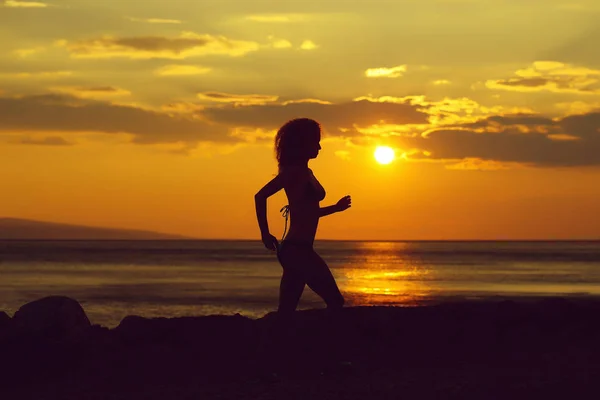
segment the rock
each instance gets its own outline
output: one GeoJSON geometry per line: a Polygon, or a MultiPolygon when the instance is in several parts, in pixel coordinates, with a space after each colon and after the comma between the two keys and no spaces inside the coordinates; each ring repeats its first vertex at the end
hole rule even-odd
{"type": "Polygon", "coordinates": [[[11,319],[6,312],[0,312],[0,330],[6,329],[10,323],[11,321],[11,319]]]}
{"type": "Polygon", "coordinates": [[[90,322],[82,307],[76,300],[62,296],[49,296],[23,305],[15,314],[13,318],[13,332],[20,335],[39,335],[48,338],[61,338],[75,335],[88,330],[91,326],[90,322]]]}

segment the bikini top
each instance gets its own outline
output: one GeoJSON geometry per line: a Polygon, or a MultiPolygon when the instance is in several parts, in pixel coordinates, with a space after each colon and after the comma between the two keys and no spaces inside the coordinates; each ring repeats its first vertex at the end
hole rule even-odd
{"type": "MultiPolygon", "coordinates": [[[[309,175],[309,180],[307,183],[306,192],[307,196],[312,197],[319,201],[323,200],[326,195],[325,189],[323,187],[313,174],[312,170],[309,169],[310,177],[309,175]]],[[[290,210],[288,205],[286,205],[280,209],[280,211],[285,219],[285,223],[283,235],[281,240],[283,241],[286,235],[289,215],[290,210]]]]}
{"type": "Polygon", "coordinates": [[[307,192],[310,196],[314,196],[318,201],[322,201],[326,195],[325,189],[323,187],[313,174],[312,170],[309,169],[310,174],[309,181],[307,187],[307,192]]]}

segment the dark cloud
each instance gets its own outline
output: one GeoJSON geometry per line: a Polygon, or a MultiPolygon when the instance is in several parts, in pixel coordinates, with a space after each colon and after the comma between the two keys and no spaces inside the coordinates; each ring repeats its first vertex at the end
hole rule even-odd
{"type": "Polygon", "coordinates": [[[69,146],[73,144],[63,138],[58,136],[50,136],[43,138],[33,138],[27,137],[19,139],[16,143],[20,144],[33,145],[58,146],[69,146]]]}
{"type": "Polygon", "coordinates": [[[120,89],[114,87],[106,86],[103,86],[99,87],[81,87],[76,89],[82,91],[99,92],[104,92],[115,93],[120,91],[120,89]]]}
{"type": "Polygon", "coordinates": [[[251,94],[234,94],[218,92],[204,92],[197,95],[199,99],[208,101],[230,103],[245,105],[254,105],[263,104],[269,102],[273,102],[278,100],[278,96],[273,95],[251,94]]]}
{"type": "Polygon", "coordinates": [[[536,127],[551,127],[554,125],[554,121],[547,117],[529,114],[514,114],[512,115],[496,115],[484,118],[478,121],[471,123],[467,123],[458,125],[459,128],[478,128],[501,127],[503,128],[516,126],[518,125],[536,127]]]}
{"type": "Polygon", "coordinates": [[[545,86],[551,80],[543,78],[514,78],[516,79],[502,80],[498,80],[494,82],[499,85],[510,86],[541,87],[545,86]]]}
{"type": "Polygon", "coordinates": [[[230,106],[219,108],[206,109],[204,113],[209,119],[226,125],[270,129],[276,129],[292,118],[309,117],[319,121],[327,132],[332,134],[345,135],[358,134],[353,126],[366,127],[379,123],[394,124],[427,124],[429,115],[419,110],[420,106],[403,103],[376,102],[363,100],[336,104],[327,104],[312,102],[260,105],[238,107],[230,106]]]}
{"type": "Polygon", "coordinates": [[[223,142],[230,142],[238,140],[228,135],[228,130],[191,117],[175,116],[131,106],[117,105],[102,102],[86,101],[74,97],[57,95],[41,95],[17,98],[0,97],[0,131],[19,132],[86,132],[127,133],[135,135],[134,139],[135,143],[163,143],[208,141],[223,142]]]}
{"type": "Polygon", "coordinates": [[[565,133],[580,137],[587,141],[594,142],[600,140],[600,111],[584,114],[568,116],[559,121],[558,124],[565,133]]]}
{"type": "Polygon", "coordinates": [[[405,138],[399,139],[400,146],[409,149],[417,149],[428,152],[427,154],[416,154],[411,157],[444,160],[459,160],[471,158],[503,162],[514,162],[542,166],[585,166],[600,165],[600,113],[590,113],[583,115],[570,116],[556,121],[541,117],[491,117],[480,123],[459,125],[429,131],[426,137],[405,138]],[[503,128],[499,130],[474,130],[478,127],[490,127],[485,122],[494,121],[503,128]],[[516,126],[527,125],[532,129],[524,132],[516,126]]]}
{"type": "Polygon", "coordinates": [[[147,37],[139,37],[123,38],[105,39],[97,41],[96,44],[107,46],[120,46],[132,49],[139,50],[152,51],[169,50],[177,53],[190,48],[206,46],[211,41],[207,38],[171,38],[156,36],[149,36],[147,37]]]}
{"type": "MultiPolygon", "coordinates": [[[[398,147],[408,152],[417,151],[409,158],[436,160],[484,160],[492,162],[519,163],[540,166],[583,166],[600,165],[600,111],[554,119],[536,114],[492,115],[477,121],[435,127],[429,124],[430,110],[422,104],[362,100],[336,104],[320,102],[294,102],[245,105],[222,104],[210,107],[199,107],[171,114],[129,106],[82,99],[71,96],[52,94],[17,98],[0,97],[0,131],[15,133],[24,132],[97,132],[134,134],[134,143],[170,143],[183,142],[189,146],[199,142],[215,142],[228,143],[272,140],[272,133],[289,119],[300,117],[313,118],[320,122],[328,134],[352,138],[357,143],[366,143],[377,134],[362,135],[358,128],[368,128],[374,125],[405,125],[415,135],[391,136],[387,140],[398,142],[398,147]]],[[[29,144],[64,145],[62,139],[51,136],[45,139],[25,139],[20,142],[29,144]]]]}
{"type": "Polygon", "coordinates": [[[171,58],[175,59],[212,54],[222,54],[234,56],[240,56],[252,51],[258,50],[259,46],[256,42],[229,39],[223,36],[203,35],[187,32],[178,37],[151,36],[129,37],[116,37],[108,36],[71,42],[66,40],[58,41],[58,45],[66,48],[75,58],[114,58],[118,57],[133,58],[171,58]]]}

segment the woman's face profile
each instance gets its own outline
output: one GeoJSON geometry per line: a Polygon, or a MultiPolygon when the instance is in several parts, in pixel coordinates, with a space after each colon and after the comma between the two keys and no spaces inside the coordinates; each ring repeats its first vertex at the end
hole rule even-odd
{"type": "Polygon", "coordinates": [[[311,140],[309,147],[309,159],[313,159],[317,157],[321,148],[320,143],[320,137],[318,137],[314,140],[311,140]]]}

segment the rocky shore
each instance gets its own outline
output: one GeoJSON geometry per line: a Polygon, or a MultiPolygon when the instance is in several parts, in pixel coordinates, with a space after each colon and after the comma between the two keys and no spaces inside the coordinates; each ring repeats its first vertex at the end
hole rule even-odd
{"type": "Polygon", "coordinates": [[[148,319],[136,316],[126,317],[113,329],[91,324],[77,300],[64,297],[47,297],[22,306],[12,317],[0,311],[0,399],[7,399],[323,399],[474,399],[595,398],[600,392],[600,301],[589,299],[570,299],[552,298],[529,301],[464,302],[422,307],[350,307],[333,316],[322,310],[299,311],[290,325],[281,326],[273,313],[257,320],[238,315],[148,319]]]}

